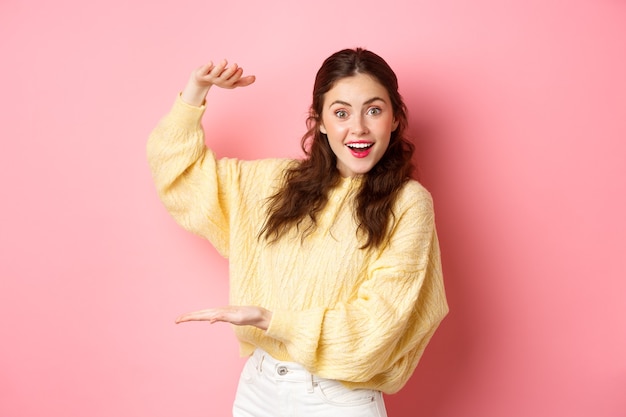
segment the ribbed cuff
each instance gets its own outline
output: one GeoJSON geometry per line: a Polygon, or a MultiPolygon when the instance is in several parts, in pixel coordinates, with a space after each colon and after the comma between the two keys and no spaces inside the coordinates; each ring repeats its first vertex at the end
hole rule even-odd
{"type": "Polygon", "coordinates": [[[189,128],[193,129],[198,127],[201,123],[202,117],[206,108],[204,104],[200,106],[193,106],[183,101],[180,93],[179,93],[170,111],[169,116],[177,125],[185,128],[189,128]]]}

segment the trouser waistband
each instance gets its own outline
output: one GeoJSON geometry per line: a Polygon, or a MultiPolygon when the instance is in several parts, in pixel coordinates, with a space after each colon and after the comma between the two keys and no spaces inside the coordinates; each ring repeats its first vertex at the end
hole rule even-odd
{"type": "Polygon", "coordinates": [[[307,386],[307,391],[312,392],[315,385],[319,382],[325,380],[312,374],[301,365],[294,362],[280,361],[274,358],[263,350],[257,348],[249,360],[253,361],[257,371],[276,381],[304,382],[307,386]]]}

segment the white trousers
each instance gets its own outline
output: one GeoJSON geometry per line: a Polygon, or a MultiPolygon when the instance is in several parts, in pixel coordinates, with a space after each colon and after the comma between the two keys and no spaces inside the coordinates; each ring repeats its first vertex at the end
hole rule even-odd
{"type": "Polygon", "coordinates": [[[277,361],[265,352],[257,349],[247,361],[242,371],[233,407],[233,417],[387,417],[383,397],[380,391],[365,389],[350,390],[339,382],[314,376],[297,363],[277,361]]]}

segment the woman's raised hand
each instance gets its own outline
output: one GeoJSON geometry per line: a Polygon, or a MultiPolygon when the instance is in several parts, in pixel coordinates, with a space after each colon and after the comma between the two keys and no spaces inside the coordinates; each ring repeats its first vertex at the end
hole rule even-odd
{"type": "Polygon", "coordinates": [[[197,106],[202,105],[210,88],[215,85],[221,88],[232,89],[239,87],[244,87],[253,83],[256,79],[254,75],[243,76],[243,69],[236,64],[229,65],[226,59],[217,64],[210,62],[200,67],[193,71],[187,84],[181,95],[182,100],[189,104],[197,106]]]}
{"type": "Polygon", "coordinates": [[[239,67],[236,63],[228,66],[228,61],[224,60],[216,65],[211,62],[198,68],[192,73],[192,77],[199,86],[210,86],[215,85],[222,88],[230,88],[241,87],[249,85],[254,82],[255,78],[253,75],[243,77],[243,68],[239,67]]]}

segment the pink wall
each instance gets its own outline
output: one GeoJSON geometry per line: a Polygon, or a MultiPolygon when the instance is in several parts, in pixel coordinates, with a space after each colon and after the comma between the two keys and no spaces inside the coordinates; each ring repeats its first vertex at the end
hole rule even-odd
{"type": "Polygon", "coordinates": [[[156,122],[166,112],[191,69],[209,59],[231,58],[259,77],[253,88],[213,93],[205,121],[211,127],[219,154],[247,158],[297,155],[314,74],[324,57],[343,47],[365,46],[384,56],[397,71],[416,135],[423,180],[435,198],[451,312],[436,334],[412,380],[402,393],[387,398],[391,417],[524,417],[528,416],[623,417],[626,413],[626,102],[626,2],[615,0],[483,0],[298,2],[130,1],[3,1],[0,5],[1,107],[0,189],[2,193],[0,232],[0,417],[228,416],[241,363],[230,327],[196,324],[174,326],[173,319],[182,312],[226,303],[227,266],[209,244],[183,231],[172,222],[155,195],[145,160],[145,139],[156,122]]]}

